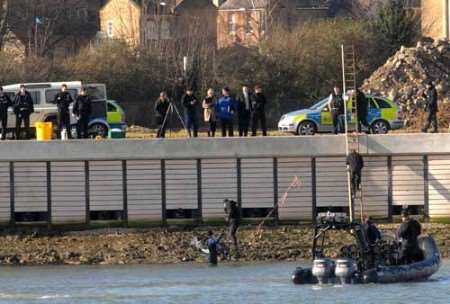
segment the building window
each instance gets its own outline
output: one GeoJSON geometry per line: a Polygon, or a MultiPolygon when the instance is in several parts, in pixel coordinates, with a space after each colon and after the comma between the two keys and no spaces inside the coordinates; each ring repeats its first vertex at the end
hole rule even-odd
{"type": "Polygon", "coordinates": [[[260,11],[259,14],[259,31],[260,35],[264,35],[266,31],[266,14],[264,12],[260,11]]]}
{"type": "Polygon", "coordinates": [[[409,8],[421,8],[421,0],[406,0],[405,2],[405,6],[409,8]]]}
{"type": "Polygon", "coordinates": [[[252,14],[251,12],[247,12],[246,15],[246,33],[249,34],[253,33],[253,29],[252,14]]]}
{"type": "Polygon", "coordinates": [[[229,34],[235,34],[236,32],[236,14],[232,13],[228,14],[228,30],[229,34]]]}
{"type": "Polygon", "coordinates": [[[107,35],[109,38],[113,38],[114,34],[113,29],[113,20],[112,22],[111,20],[107,22],[107,35]]]}

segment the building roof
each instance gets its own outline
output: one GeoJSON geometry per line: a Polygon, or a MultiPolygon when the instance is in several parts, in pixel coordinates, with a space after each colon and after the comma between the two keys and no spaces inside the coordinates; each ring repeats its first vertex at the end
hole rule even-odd
{"type": "Polygon", "coordinates": [[[269,0],[227,0],[226,2],[221,5],[219,9],[224,10],[247,9],[256,9],[265,8],[269,4],[269,0]]]}

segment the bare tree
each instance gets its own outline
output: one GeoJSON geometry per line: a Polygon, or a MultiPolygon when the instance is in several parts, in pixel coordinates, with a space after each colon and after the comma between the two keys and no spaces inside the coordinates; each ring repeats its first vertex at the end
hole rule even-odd
{"type": "Polygon", "coordinates": [[[8,8],[9,0],[0,0],[0,50],[2,50],[3,46],[3,40],[6,33],[7,28],[7,24],[8,8]]]}
{"type": "Polygon", "coordinates": [[[93,21],[89,19],[88,9],[86,0],[16,0],[11,2],[9,7],[8,22],[9,27],[20,40],[26,45],[27,55],[45,56],[51,55],[57,46],[79,39],[84,39],[89,32],[95,32],[96,26],[93,21]]]}

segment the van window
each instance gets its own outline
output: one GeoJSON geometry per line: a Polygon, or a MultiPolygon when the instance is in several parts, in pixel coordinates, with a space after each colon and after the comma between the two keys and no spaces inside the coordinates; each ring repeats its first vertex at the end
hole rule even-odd
{"type": "Polygon", "coordinates": [[[93,100],[102,100],[106,99],[106,94],[105,87],[101,85],[95,86],[97,85],[88,85],[86,86],[85,86],[87,93],[93,100]]]}
{"type": "Polygon", "coordinates": [[[117,109],[113,104],[109,103],[107,103],[107,112],[116,112],[117,110],[117,109]]]}
{"type": "MultiPolygon", "coordinates": [[[[47,104],[51,103],[50,104],[54,103],[54,101],[56,94],[60,92],[60,89],[53,89],[49,90],[46,90],[45,93],[46,102],[47,104]]],[[[74,100],[76,100],[75,99],[77,95],[77,90],[75,89],[70,89],[66,90],[68,91],[74,100]]]]}
{"type": "Polygon", "coordinates": [[[392,106],[386,101],[382,99],[378,98],[377,97],[376,101],[379,106],[379,108],[391,108],[392,106]]]}
{"type": "Polygon", "coordinates": [[[377,108],[377,106],[372,98],[370,100],[370,108],[377,108]]]}

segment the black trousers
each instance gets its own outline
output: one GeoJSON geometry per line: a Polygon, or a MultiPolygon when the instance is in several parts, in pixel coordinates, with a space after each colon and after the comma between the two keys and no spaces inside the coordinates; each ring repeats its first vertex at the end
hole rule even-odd
{"type": "Polygon", "coordinates": [[[21,128],[22,123],[24,124],[25,134],[26,134],[25,139],[29,139],[31,138],[30,125],[30,115],[27,111],[26,113],[21,112],[23,113],[18,112],[20,113],[16,114],[16,126],[15,133],[16,131],[15,137],[16,139],[20,139],[21,131],[22,131],[21,128]]]}
{"type": "Polygon", "coordinates": [[[239,227],[239,223],[238,221],[234,219],[230,219],[229,224],[229,237],[231,240],[235,250],[239,249],[238,248],[238,243],[236,235],[238,227],[239,227]]]}
{"type": "Polygon", "coordinates": [[[63,129],[64,128],[66,129],[68,138],[71,139],[72,137],[71,128],[70,117],[70,113],[67,111],[62,111],[64,112],[59,112],[57,118],[57,123],[58,129],[57,138],[61,138],[61,132],[63,129]]]}
{"type": "Polygon", "coordinates": [[[215,137],[216,129],[217,124],[215,120],[210,119],[208,123],[208,137],[215,137]]]}
{"type": "Polygon", "coordinates": [[[253,113],[252,120],[252,136],[256,136],[257,135],[257,131],[258,125],[260,122],[263,135],[263,136],[267,136],[266,117],[265,112],[263,111],[256,111],[253,113]]]}
{"type": "Polygon", "coordinates": [[[357,114],[358,118],[358,123],[357,128],[358,132],[361,132],[362,130],[362,126],[367,127],[370,132],[370,126],[367,120],[367,113],[359,113],[357,114]]]}
{"type": "Polygon", "coordinates": [[[221,119],[221,123],[222,137],[226,137],[227,136],[227,132],[228,130],[228,135],[229,137],[233,137],[234,135],[233,124],[233,120],[231,119],[221,119]]]}
{"type": "Polygon", "coordinates": [[[187,123],[186,123],[189,135],[189,137],[198,137],[198,121],[197,116],[195,112],[188,112],[186,116],[187,120],[186,118],[187,123]]]}
{"type": "Polygon", "coordinates": [[[239,114],[238,118],[239,130],[239,136],[248,136],[249,127],[250,123],[251,112],[249,111],[244,111],[240,113],[239,114]]]}
{"type": "Polygon", "coordinates": [[[2,112],[0,113],[0,117],[2,129],[1,137],[2,135],[2,140],[4,140],[6,139],[7,127],[8,117],[8,113],[6,110],[6,112],[2,112]]]}
{"type": "Polygon", "coordinates": [[[85,139],[89,137],[88,131],[89,117],[90,116],[80,116],[80,117],[77,123],[77,138],[80,139],[85,139]]]}
{"type": "Polygon", "coordinates": [[[438,131],[437,112],[433,111],[429,111],[427,114],[427,121],[425,125],[422,130],[423,132],[427,132],[430,127],[432,127],[432,132],[436,133],[438,131]]]}
{"type": "Polygon", "coordinates": [[[165,133],[167,125],[167,119],[164,124],[164,121],[165,117],[158,117],[160,116],[156,117],[157,123],[157,128],[158,126],[157,133],[156,137],[159,138],[163,138],[165,137],[165,133]]]}
{"type": "Polygon", "coordinates": [[[360,189],[361,181],[361,176],[362,172],[360,171],[350,171],[351,183],[352,196],[353,194],[354,196],[359,189],[360,189]]]}

